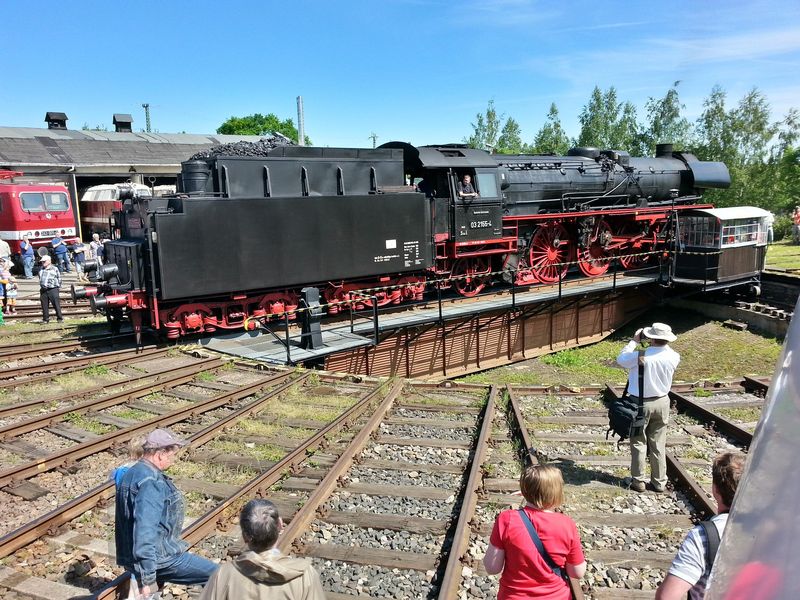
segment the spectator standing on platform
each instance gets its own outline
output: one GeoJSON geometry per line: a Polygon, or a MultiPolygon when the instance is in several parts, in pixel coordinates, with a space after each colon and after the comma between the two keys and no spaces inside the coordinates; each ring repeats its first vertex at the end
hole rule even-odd
{"type": "Polygon", "coordinates": [[[116,496],[115,535],[117,563],[134,574],[142,596],[146,598],[155,593],[165,581],[187,585],[204,584],[217,567],[214,562],[186,551],[187,545],[181,538],[184,516],[184,499],[169,477],[162,472],[174,464],[178,451],[188,443],[164,429],[156,429],[146,436],[143,445],[143,457],[125,472],[119,483],[116,496]]]}
{"type": "Polygon", "coordinates": [[[33,279],[33,269],[35,257],[33,247],[28,235],[24,235],[20,246],[21,250],[21,256],[23,264],[24,276],[25,279],[33,279]]]}
{"type": "Polygon", "coordinates": [[[58,235],[51,240],[51,245],[54,251],[56,264],[59,269],[62,273],[66,272],[67,273],[71,272],[69,260],[68,247],[64,240],[58,235]]]}
{"type": "Polygon", "coordinates": [[[72,253],[73,251],[73,259],[75,266],[77,276],[79,282],[84,282],[88,281],[84,274],[85,257],[87,248],[79,239],[73,246],[72,253]]]}
{"type": "Polygon", "coordinates": [[[94,259],[98,267],[103,264],[104,253],[104,249],[103,244],[98,233],[93,233],[92,240],[89,245],[90,245],[92,258],[94,259]]]}
{"type": "Polygon", "coordinates": [[[586,565],[577,528],[573,520],[564,514],[553,511],[563,503],[563,478],[560,469],[549,465],[534,465],[526,469],[520,477],[520,489],[527,503],[521,510],[512,509],[501,512],[496,519],[486,554],[482,561],[488,574],[496,574],[502,571],[498,600],[546,599],[551,600],[570,600],[571,590],[563,575],[580,579],[585,573],[586,565]],[[561,573],[556,573],[539,551],[534,541],[534,530],[538,536],[544,549],[561,573]]]}
{"type": "Polygon", "coordinates": [[[41,265],[39,273],[40,287],[40,298],[44,323],[49,323],[49,304],[52,304],[55,311],[58,322],[63,322],[59,296],[61,283],[61,272],[52,264],[50,255],[45,255],[40,258],[41,265]]]}
{"type": "Polygon", "coordinates": [[[631,472],[632,478],[630,489],[637,492],[643,492],[647,489],[659,493],[664,493],[667,480],[665,447],[670,405],[669,393],[674,373],[680,361],[680,355],[670,348],[668,343],[677,339],[668,325],[661,323],[653,323],[651,327],[638,330],[631,341],[623,348],[617,359],[617,363],[628,371],[628,393],[634,401],[643,400],[644,418],[645,422],[643,431],[638,435],[633,435],[630,440],[631,454],[631,472]],[[644,390],[639,390],[639,353],[636,349],[637,344],[644,341],[650,345],[644,350],[644,390]],[[650,484],[645,483],[645,458],[649,460],[651,471],[650,484]]]}
{"type": "MultiPolygon", "coordinates": [[[[690,530],[680,547],[664,581],[656,591],[656,600],[677,600],[687,598],[691,600],[702,600],[705,594],[706,583],[712,567],[715,556],[707,560],[707,552],[709,548],[709,541],[706,531],[702,525],[698,525],[690,530]]],[[[710,522],[716,529],[720,538],[724,533],[730,508],[745,466],[745,457],[742,453],[730,452],[718,456],[714,461],[712,469],[712,493],[718,505],[717,515],[711,518],[710,522]]]]}
{"type": "Polygon", "coordinates": [[[274,504],[268,500],[256,499],[247,503],[240,512],[240,525],[243,539],[249,548],[231,562],[223,564],[211,577],[199,600],[324,600],[325,594],[318,574],[308,559],[288,557],[275,548],[280,532],[283,528],[283,523],[274,504]]]}

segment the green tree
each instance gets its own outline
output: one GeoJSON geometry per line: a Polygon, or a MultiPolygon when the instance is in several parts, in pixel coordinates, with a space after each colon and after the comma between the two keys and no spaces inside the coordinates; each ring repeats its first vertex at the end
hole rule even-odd
{"type": "Polygon", "coordinates": [[[579,119],[581,129],[578,139],[578,145],[597,147],[601,149],[612,149],[629,151],[633,154],[639,154],[640,138],[635,106],[629,102],[622,102],[618,100],[616,89],[612,86],[606,92],[602,92],[599,87],[595,86],[588,102],[582,110],[579,119]]]}
{"type": "Polygon", "coordinates": [[[497,142],[496,152],[504,154],[519,154],[523,152],[524,145],[521,138],[521,128],[514,118],[509,117],[505,122],[497,142]]]}
{"type": "Polygon", "coordinates": [[[701,159],[723,161],[731,173],[731,186],[729,190],[714,190],[707,193],[705,197],[719,206],[755,205],[779,213],[790,200],[787,196],[791,184],[787,185],[792,172],[791,159],[786,157],[791,151],[790,142],[797,139],[798,132],[796,111],[792,111],[783,122],[772,122],[769,105],[764,95],[755,88],[749,91],[734,108],[727,110],[725,106],[726,93],[716,85],[704,103],[704,110],[697,122],[696,131],[697,142],[695,151],[701,159]]]}
{"type": "Polygon", "coordinates": [[[491,151],[498,147],[498,136],[502,128],[502,122],[503,116],[498,116],[494,104],[494,100],[489,100],[485,113],[477,113],[476,118],[476,122],[471,124],[473,131],[472,135],[464,139],[465,143],[472,148],[482,149],[491,151]]]}
{"type": "Polygon", "coordinates": [[[685,106],[680,102],[677,87],[681,81],[676,81],[663,97],[659,99],[650,97],[646,103],[647,122],[642,129],[642,149],[646,154],[651,156],[655,154],[656,145],[660,143],[673,143],[677,149],[689,148],[691,126],[688,120],[680,115],[685,106]]]}
{"type": "Polygon", "coordinates": [[[545,123],[537,133],[532,146],[531,152],[539,154],[549,154],[564,155],[572,144],[562,127],[558,109],[555,103],[551,104],[545,123]]]}
{"type": "MultiPolygon", "coordinates": [[[[218,134],[239,135],[251,135],[264,136],[276,133],[280,133],[295,142],[298,142],[298,132],[293,122],[290,118],[281,121],[275,114],[271,113],[264,115],[258,113],[241,117],[232,116],[219,126],[216,131],[218,134]]],[[[306,135],[305,144],[311,145],[310,139],[306,135]]]]}

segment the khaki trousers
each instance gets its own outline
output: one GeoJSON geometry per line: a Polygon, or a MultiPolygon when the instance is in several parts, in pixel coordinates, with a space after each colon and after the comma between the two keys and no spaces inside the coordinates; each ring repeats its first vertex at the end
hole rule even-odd
{"type": "Polygon", "coordinates": [[[669,421],[670,401],[669,396],[664,396],[655,400],[651,400],[643,402],[645,425],[643,434],[630,438],[631,454],[631,474],[634,482],[645,483],[645,457],[649,460],[651,471],[651,484],[658,489],[664,489],[667,482],[666,459],[665,455],[667,426],[669,421]]]}

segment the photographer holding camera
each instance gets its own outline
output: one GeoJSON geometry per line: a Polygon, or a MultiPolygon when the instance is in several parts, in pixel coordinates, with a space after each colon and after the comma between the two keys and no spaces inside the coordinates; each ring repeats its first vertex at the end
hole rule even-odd
{"type": "Polygon", "coordinates": [[[669,393],[675,371],[680,361],[680,355],[667,345],[677,339],[670,326],[662,323],[654,323],[651,327],[640,329],[636,332],[633,338],[622,350],[617,358],[617,363],[628,371],[628,393],[635,401],[642,400],[644,412],[644,430],[630,438],[631,454],[631,472],[632,478],[630,489],[637,492],[648,490],[658,493],[664,493],[667,480],[665,446],[670,407],[669,393]],[[639,343],[647,346],[644,352],[644,390],[639,390],[639,353],[636,348],[639,343]],[[650,483],[645,483],[645,455],[649,461],[651,470],[650,483]]]}

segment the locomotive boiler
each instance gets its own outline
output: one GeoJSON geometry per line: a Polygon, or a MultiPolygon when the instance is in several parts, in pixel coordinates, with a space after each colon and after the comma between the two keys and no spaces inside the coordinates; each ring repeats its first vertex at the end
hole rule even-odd
{"type": "Polygon", "coordinates": [[[129,196],[114,217],[118,237],[105,244],[106,263],[93,274],[97,285],[74,291],[78,297],[89,296],[94,307],[117,319],[127,314],[137,330],[145,324],[173,339],[187,334],[237,328],[297,310],[300,287],[317,286],[330,314],[355,306],[396,304],[421,299],[429,287],[450,288],[468,298],[501,279],[520,285],[559,282],[571,268],[588,277],[603,275],[614,258],[627,270],[654,261],[670,241],[672,223],[683,210],[700,207],[702,190],[729,186],[729,172],[723,163],[703,161],[662,144],[654,158],[634,158],[623,152],[576,147],[565,156],[535,155],[495,155],[460,145],[418,146],[393,141],[376,149],[355,149],[278,146],[257,157],[215,155],[183,163],[176,195],[160,198],[129,196]],[[464,195],[461,180],[469,174],[475,193],[464,195]]]}

